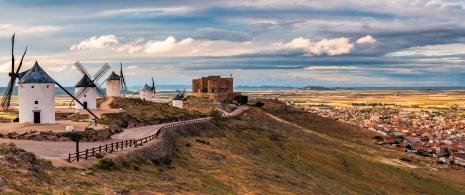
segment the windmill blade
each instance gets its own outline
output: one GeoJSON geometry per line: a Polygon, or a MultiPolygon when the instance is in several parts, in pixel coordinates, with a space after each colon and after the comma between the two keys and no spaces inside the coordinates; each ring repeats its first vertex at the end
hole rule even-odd
{"type": "Polygon", "coordinates": [[[89,113],[95,117],[95,119],[99,120],[100,122],[100,119],[92,112],[87,108],[86,109],[85,106],[83,104],[70,93],[62,86],[57,82],[55,80],[55,84],[57,85],[65,92],[77,102],[84,107],[89,113]]]}
{"type": "Polygon", "coordinates": [[[94,82],[99,80],[111,67],[110,66],[107,62],[94,76],[93,78],[94,78],[92,82],[94,83],[94,82]]]}
{"type": "Polygon", "coordinates": [[[78,99],[79,99],[88,92],[91,88],[92,87],[87,87],[83,88],[80,88],[83,90],[80,90],[81,92],[74,96],[78,99]]]}
{"type": "Polygon", "coordinates": [[[119,74],[120,78],[120,82],[121,88],[123,91],[127,91],[127,87],[123,73],[122,63],[120,61],[120,69],[121,67],[120,72],[120,76],[119,74]]]}
{"type": "Polygon", "coordinates": [[[8,111],[9,106],[10,104],[12,92],[15,84],[15,82],[12,77],[9,82],[7,88],[5,90],[4,96],[3,96],[1,104],[3,109],[5,112],[8,111]]]}
{"type": "Polygon", "coordinates": [[[156,91],[155,88],[155,83],[153,77],[152,78],[152,91],[154,95],[156,91]]]}
{"type": "Polygon", "coordinates": [[[18,75],[23,62],[23,60],[27,51],[27,45],[26,48],[23,54],[19,65],[17,69],[15,74],[18,75]]]}
{"type": "Polygon", "coordinates": [[[129,96],[132,97],[141,91],[140,90],[136,91],[133,95],[129,96]]]}
{"type": "Polygon", "coordinates": [[[77,69],[80,71],[83,76],[86,75],[87,77],[91,78],[91,76],[87,71],[78,60],[74,65],[76,68],[77,69]]]}
{"type": "Polygon", "coordinates": [[[104,92],[103,94],[103,89],[100,88],[100,86],[96,86],[96,91],[98,95],[102,98],[103,98],[103,99],[105,102],[108,98],[104,92]]]}
{"type": "MultiPolygon", "coordinates": [[[[75,94],[76,96],[83,93],[83,91],[87,88],[79,88],[81,89],[77,92],[75,92],[75,94]]],[[[74,99],[72,99],[69,105],[70,108],[71,106],[74,101],[74,99]]]]}
{"type": "Polygon", "coordinates": [[[12,44],[12,54],[11,52],[12,58],[12,65],[11,74],[10,76],[15,73],[14,70],[14,63],[15,65],[14,58],[14,45],[15,33],[14,33],[11,40],[12,44]]]}
{"type": "Polygon", "coordinates": [[[186,90],[184,87],[184,89],[181,96],[182,96],[183,99],[185,96],[186,90]]]}

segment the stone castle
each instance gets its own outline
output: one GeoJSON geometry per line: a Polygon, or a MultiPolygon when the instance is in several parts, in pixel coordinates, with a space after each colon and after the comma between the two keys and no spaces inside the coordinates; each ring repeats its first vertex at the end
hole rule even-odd
{"type": "Polygon", "coordinates": [[[189,95],[197,97],[207,98],[214,101],[225,102],[231,102],[234,98],[236,96],[240,95],[240,93],[233,93],[233,78],[222,78],[219,76],[210,76],[206,77],[202,77],[198,79],[192,79],[192,91],[189,95]]]}

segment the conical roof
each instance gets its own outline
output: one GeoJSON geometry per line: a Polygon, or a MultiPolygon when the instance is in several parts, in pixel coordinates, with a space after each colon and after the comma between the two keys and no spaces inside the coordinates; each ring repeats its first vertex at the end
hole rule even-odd
{"type": "Polygon", "coordinates": [[[95,85],[90,78],[86,75],[84,75],[80,81],[74,86],[77,87],[96,87],[95,85]]]}
{"type": "Polygon", "coordinates": [[[55,83],[55,82],[39,65],[37,61],[36,61],[33,67],[20,79],[18,83],[20,84],[25,83],[55,83]]]}
{"type": "Polygon", "coordinates": [[[139,90],[142,91],[152,91],[153,89],[154,88],[150,87],[146,84],[139,90]]]}
{"type": "Polygon", "coordinates": [[[178,94],[177,94],[173,100],[183,100],[182,96],[178,94]]]}
{"type": "Polygon", "coordinates": [[[111,74],[106,80],[120,80],[120,76],[119,76],[116,74],[115,74],[114,70],[111,74]]]}

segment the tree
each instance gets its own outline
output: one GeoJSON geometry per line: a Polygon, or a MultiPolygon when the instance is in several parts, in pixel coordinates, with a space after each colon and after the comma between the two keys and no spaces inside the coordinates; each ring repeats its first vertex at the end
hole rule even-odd
{"type": "Polygon", "coordinates": [[[411,145],[409,143],[406,147],[406,149],[411,150],[413,149],[411,145]]]}
{"type": "Polygon", "coordinates": [[[234,98],[237,103],[243,105],[248,103],[248,96],[238,95],[239,96],[235,96],[235,98],[234,98]]]}
{"type": "Polygon", "coordinates": [[[264,106],[264,105],[265,104],[260,101],[258,101],[258,102],[254,104],[254,106],[260,108],[264,106]]]}
{"type": "Polygon", "coordinates": [[[216,109],[214,109],[209,112],[209,116],[213,118],[213,120],[217,121],[221,119],[222,119],[222,115],[221,112],[216,109]]]}

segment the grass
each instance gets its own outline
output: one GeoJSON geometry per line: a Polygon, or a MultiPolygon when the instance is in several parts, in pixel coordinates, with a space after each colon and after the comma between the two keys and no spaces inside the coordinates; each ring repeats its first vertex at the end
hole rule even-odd
{"type": "MultiPolygon", "coordinates": [[[[181,133],[175,139],[175,149],[173,155],[154,161],[141,158],[118,165],[113,164],[107,159],[101,159],[91,170],[96,174],[80,175],[87,169],[65,168],[54,168],[44,163],[45,175],[38,177],[48,180],[55,188],[44,188],[40,182],[31,182],[26,186],[17,185],[7,190],[11,193],[48,194],[108,194],[125,187],[135,194],[242,194],[246,193],[255,194],[463,194],[465,190],[463,183],[465,176],[464,171],[446,170],[430,171],[420,165],[429,162],[428,158],[400,153],[374,144],[373,135],[361,129],[313,115],[307,115],[296,110],[291,110],[281,113],[276,102],[264,101],[264,108],[252,108],[239,116],[210,123],[204,123],[180,127],[181,133]],[[398,159],[407,158],[420,168],[414,169],[403,166],[395,166],[383,163],[381,159],[398,159]],[[83,184],[77,186],[74,182],[76,178],[82,180],[83,184]],[[191,147],[185,147],[188,142],[191,147]]],[[[1,177],[16,181],[24,180],[27,176],[14,173],[7,167],[0,167],[1,177]]]]}

